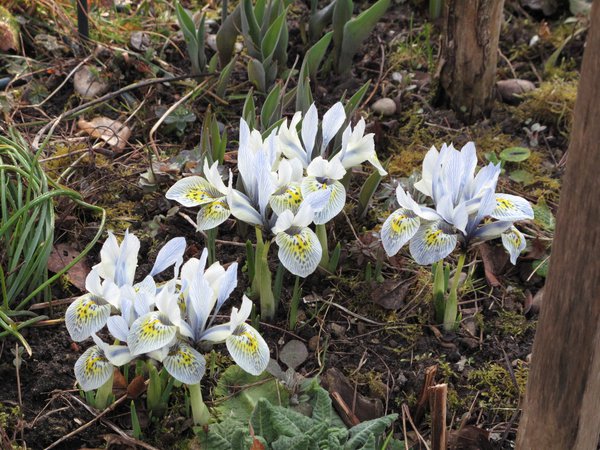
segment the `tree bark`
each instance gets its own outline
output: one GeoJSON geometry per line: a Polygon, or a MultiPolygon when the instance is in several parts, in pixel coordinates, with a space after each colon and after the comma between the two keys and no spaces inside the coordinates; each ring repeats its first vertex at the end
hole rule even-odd
{"type": "Polygon", "coordinates": [[[598,0],[593,3],[590,28],[585,49],[565,177],[563,182],[551,262],[538,329],[534,342],[531,367],[517,440],[517,450],[545,450],[596,450],[600,436],[600,265],[600,178],[598,174],[600,163],[600,5],[598,0]]]}
{"type": "Polygon", "coordinates": [[[438,68],[441,99],[453,109],[463,121],[472,122],[485,116],[491,111],[494,99],[499,35],[503,17],[504,0],[447,0],[444,12],[444,25],[442,51],[438,68]]]}

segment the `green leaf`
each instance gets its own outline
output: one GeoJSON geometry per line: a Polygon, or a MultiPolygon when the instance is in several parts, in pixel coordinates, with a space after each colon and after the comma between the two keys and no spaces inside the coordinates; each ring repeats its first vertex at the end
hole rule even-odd
{"type": "Polygon", "coordinates": [[[496,165],[501,162],[500,160],[495,153],[496,152],[486,152],[488,153],[484,153],[484,157],[487,161],[492,163],[496,165]]]}
{"type": "Polygon", "coordinates": [[[349,430],[350,438],[347,442],[344,448],[347,450],[359,448],[365,444],[369,439],[371,435],[378,436],[394,421],[395,421],[398,416],[397,414],[393,414],[360,423],[349,430]]]}
{"type": "Polygon", "coordinates": [[[301,433],[306,433],[314,424],[313,419],[298,412],[292,409],[282,407],[278,409],[279,413],[294,423],[298,428],[301,433]]]}
{"type": "Polygon", "coordinates": [[[238,35],[238,31],[241,27],[241,10],[240,3],[236,7],[234,11],[229,15],[227,17],[219,29],[216,36],[217,52],[219,56],[220,66],[225,67],[231,60],[233,56],[236,40],[238,35]]]}
{"type": "Polygon", "coordinates": [[[262,129],[266,129],[270,127],[273,123],[281,118],[281,110],[277,108],[281,105],[281,101],[280,97],[281,91],[281,86],[276,85],[270,92],[265,101],[261,110],[260,120],[262,129]]]}
{"type": "MultiPolygon", "coordinates": [[[[256,120],[256,111],[253,93],[253,91],[251,88],[246,97],[243,108],[242,116],[247,123],[250,128],[251,129],[255,128],[256,120]]],[[[248,248],[248,243],[246,244],[247,248],[248,248]]],[[[250,276],[251,279],[254,276],[250,276]]]]}
{"type": "Polygon", "coordinates": [[[550,260],[551,259],[547,258],[543,260],[535,260],[532,264],[532,268],[535,273],[540,276],[546,278],[548,274],[549,266],[549,262],[550,260]]]}
{"type": "Polygon", "coordinates": [[[252,414],[250,422],[256,434],[261,436],[267,440],[267,442],[273,442],[278,438],[280,434],[273,425],[274,420],[272,412],[273,406],[267,401],[263,399],[260,399],[257,404],[252,414]]]}
{"type": "Polygon", "coordinates": [[[518,169],[510,172],[509,177],[511,180],[522,184],[526,186],[530,185],[536,182],[534,175],[527,171],[523,169],[518,169]]]}
{"type": "Polygon", "coordinates": [[[334,51],[334,60],[338,63],[344,39],[344,27],[352,17],[353,7],[353,0],[336,0],[332,16],[334,51]]]}
{"type": "MultiPolygon", "coordinates": [[[[358,91],[349,99],[344,108],[347,116],[351,116],[358,107],[369,87],[371,82],[369,79],[368,81],[364,83],[358,91]]],[[[344,129],[344,127],[341,128],[344,129]]]]}
{"type": "MultiPolygon", "coordinates": [[[[368,210],[369,204],[383,177],[379,173],[376,169],[367,179],[362,186],[360,190],[358,204],[358,215],[361,219],[365,217],[368,210]]],[[[383,165],[384,168],[386,168],[390,160],[388,159],[383,165]]]]}
{"type": "Polygon", "coordinates": [[[548,206],[544,198],[540,198],[537,204],[532,207],[534,214],[534,222],[543,229],[547,231],[554,231],[556,223],[555,218],[551,210],[548,206]]]}
{"type": "Polygon", "coordinates": [[[251,58],[248,64],[248,77],[249,79],[259,91],[264,92],[266,91],[266,76],[264,67],[262,63],[256,59],[251,58]]]}
{"type": "Polygon", "coordinates": [[[387,10],[390,4],[391,0],[378,0],[377,2],[354,19],[350,20],[344,25],[343,34],[343,40],[337,66],[338,73],[344,73],[350,70],[352,63],[353,56],[358,50],[363,42],[371,33],[377,23],[387,10]]]}
{"type": "Polygon", "coordinates": [[[522,147],[512,147],[505,149],[501,152],[499,156],[501,160],[509,162],[521,162],[526,160],[531,156],[531,152],[528,148],[522,147]]]}
{"type": "Polygon", "coordinates": [[[328,48],[333,36],[333,32],[329,32],[323,36],[320,40],[310,47],[305,56],[302,66],[303,68],[306,61],[306,67],[307,73],[304,73],[301,69],[301,74],[304,76],[309,76],[312,78],[316,77],[320,65],[328,48]]]}
{"type": "Polygon", "coordinates": [[[320,423],[328,425],[331,420],[332,406],[332,402],[328,392],[322,389],[316,389],[314,392],[312,419],[320,423]]]}
{"type": "Polygon", "coordinates": [[[281,386],[278,381],[266,372],[259,376],[254,376],[244,372],[239,366],[235,365],[225,370],[221,376],[214,391],[217,414],[223,417],[233,417],[243,422],[247,422],[253,413],[253,410],[261,399],[268,401],[276,405],[281,404],[287,406],[289,395],[286,389],[281,386]]]}
{"type": "Polygon", "coordinates": [[[309,38],[311,42],[315,42],[321,35],[323,31],[332,20],[335,6],[337,0],[333,0],[326,6],[322,10],[311,11],[309,22],[309,38]]]}
{"type": "Polygon", "coordinates": [[[223,69],[220,73],[215,92],[219,97],[223,97],[225,95],[225,91],[229,83],[233,69],[238,58],[236,57],[230,61],[223,69]]]}
{"type": "Polygon", "coordinates": [[[241,25],[248,49],[251,53],[256,53],[259,51],[261,38],[259,26],[255,16],[255,12],[251,0],[243,0],[240,2],[241,8],[241,25]]]}
{"type": "Polygon", "coordinates": [[[286,20],[287,10],[280,14],[275,21],[271,24],[262,40],[261,45],[261,51],[263,60],[267,60],[268,58],[272,58],[281,36],[282,28],[284,25],[286,20]]]}

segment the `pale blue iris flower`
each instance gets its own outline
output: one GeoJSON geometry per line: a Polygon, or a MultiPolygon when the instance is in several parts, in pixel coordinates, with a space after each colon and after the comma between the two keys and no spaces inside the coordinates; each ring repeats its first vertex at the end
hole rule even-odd
{"type": "Polygon", "coordinates": [[[382,227],[381,236],[384,249],[389,256],[395,255],[407,242],[412,256],[418,264],[431,264],[448,256],[459,243],[465,248],[470,244],[501,237],[504,246],[510,255],[511,262],[515,264],[518,256],[525,247],[525,237],[512,225],[517,221],[533,219],[533,211],[529,202],[518,196],[495,193],[496,186],[501,167],[491,163],[476,174],[477,158],[474,143],[468,143],[460,151],[444,144],[439,153],[434,146],[428,152],[423,163],[422,178],[414,187],[431,198],[434,208],[417,204],[399,185],[396,194],[400,207],[387,218],[382,227]]]}
{"type": "Polygon", "coordinates": [[[133,284],[139,243],[136,237],[128,233],[121,244],[111,235],[101,250],[102,261],[88,275],[87,286],[90,292],[72,303],[66,313],[67,329],[75,341],[81,341],[91,336],[96,344],[81,355],[75,366],[75,376],[84,390],[98,389],[108,380],[114,367],[126,364],[138,356],[145,355],[162,363],[171,376],[187,385],[199,383],[204,374],[206,364],[202,355],[191,346],[199,341],[225,342],[235,362],[248,372],[257,375],[265,369],[269,359],[269,348],[256,329],[245,323],[251,312],[251,302],[244,297],[240,310],[233,307],[230,320],[226,324],[213,325],[217,315],[237,284],[237,263],[232,263],[226,271],[218,261],[206,269],[207,249],[204,250],[200,259],[192,258],[182,265],[185,246],[185,238],[174,238],[160,250],[151,273],[141,283],[133,284]],[[106,324],[113,337],[125,345],[108,345],[95,336],[106,324]],[[161,285],[155,284],[153,276],[175,265],[174,278],[161,285]],[[136,258],[128,257],[122,252],[133,250],[136,258]],[[129,283],[117,286],[114,279],[129,283]],[[100,273],[112,277],[102,280],[100,273]]]}
{"type": "MultiPolygon", "coordinates": [[[[362,118],[355,126],[348,125],[342,133],[340,151],[332,156],[328,154],[330,145],[346,121],[346,114],[343,105],[338,102],[329,109],[320,120],[314,103],[304,116],[299,112],[295,113],[288,125],[287,121],[264,138],[258,130],[252,130],[244,120],[240,120],[239,147],[237,157],[238,178],[236,184],[230,171],[227,187],[221,178],[216,163],[209,167],[205,161],[203,176],[192,176],[181,179],[168,190],[166,197],[187,207],[198,206],[197,226],[199,230],[209,230],[219,225],[232,215],[237,219],[271,233],[277,221],[284,213],[287,218],[298,214],[302,202],[308,201],[313,211],[311,223],[319,225],[328,222],[341,211],[346,201],[346,192],[341,180],[348,171],[368,160],[382,175],[386,173],[376,156],[373,133],[365,134],[366,123],[362,118]]],[[[289,258],[281,262],[293,274],[306,273],[306,267],[312,267],[313,256],[320,250],[321,243],[316,243],[318,248],[311,246],[308,254],[294,252],[285,254],[298,256],[293,260],[289,258]]]]}

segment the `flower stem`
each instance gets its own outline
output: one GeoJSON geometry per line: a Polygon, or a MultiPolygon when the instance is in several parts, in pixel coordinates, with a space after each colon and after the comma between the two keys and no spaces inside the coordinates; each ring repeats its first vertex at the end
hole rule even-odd
{"type": "Polygon", "coordinates": [[[100,410],[104,410],[112,401],[113,374],[111,372],[110,378],[97,390],[95,398],[95,407],[100,410]]]}
{"type": "Polygon", "coordinates": [[[446,331],[450,331],[456,328],[458,315],[458,285],[460,280],[460,276],[466,257],[465,253],[461,253],[454,276],[452,280],[452,283],[446,304],[444,314],[444,321],[443,326],[446,331]]]}
{"type": "Polygon", "coordinates": [[[330,258],[329,254],[328,245],[327,232],[325,224],[317,224],[315,230],[322,249],[322,255],[320,263],[320,266],[328,270],[329,270],[329,264],[330,258]]]}
{"type": "Polygon", "coordinates": [[[212,265],[216,260],[216,247],[217,227],[207,230],[206,231],[207,237],[206,242],[207,240],[208,258],[208,266],[212,265]]]}
{"type": "Polygon", "coordinates": [[[203,401],[201,390],[200,383],[192,385],[188,385],[190,396],[190,401],[191,405],[194,424],[200,426],[208,424],[210,416],[209,410],[203,401]]]}
{"type": "Polygon", "coordinates": [[[299,284],[300,282],[300,277],[296,276],[290,305],[289,322],[289,326],[290,330],[294,330],[296,326],[297,322],[297,315],[300,298],[302,294],[302,290],[299,284]]]}
{"type": "Polygon", "coordinates": [[[258,291],[260,300],[261,310],[260,315],[266,320],[273,320],[276,310],[276,303],[272,288],[272,275],[268,263],[268,254],[270,247],[270,241],[264,242],[262,238],[262,231],[258,228],[256,228],[257,243],[255,257],[255,276],[252,285],[252,292],[258,291]]]}

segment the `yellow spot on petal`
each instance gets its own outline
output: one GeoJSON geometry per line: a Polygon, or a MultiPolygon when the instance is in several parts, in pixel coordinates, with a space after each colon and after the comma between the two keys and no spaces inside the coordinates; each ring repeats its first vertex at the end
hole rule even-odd
{"type": "Polygon", "coordinates": [[[191,188],[186,192],[185,197],[191,200],[198,202],[204,202],[208,200],[210,200],[214,197],[211,196],[205,191],[199,188],[191,188]]]}
{"type": "Polygon", "coordinates": [[[438,230],[428,229],[425,233],[425,241],[427,246],[429,247],[433,247],[440,243],[441,239],[440,238],[441,233],[442,235],[442,230],[438,230]]]}
{"type": "Polygon", "coordinates": [[[514,209],[514,203],[511,201],[507,199],[503,198],[497,198],[497,208],[501,209],[502,210],[509,210],[514,209]]]}

